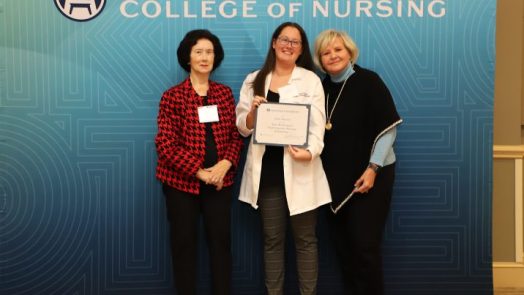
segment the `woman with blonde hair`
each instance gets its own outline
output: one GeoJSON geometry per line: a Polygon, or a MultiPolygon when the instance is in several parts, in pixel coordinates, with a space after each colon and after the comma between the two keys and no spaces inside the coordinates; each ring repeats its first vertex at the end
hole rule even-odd
{"type": "Polygon", "coordinates": [[[344,32],[332,30],[325,30],[318,35],[315,42],[314,59],[318,67],[327,74],[323,81],[326,103],[325,146],[322,159],[328,179],[333,201],[331,205],[330,225],[344,279],[347,294],[357,295],[370,295],[383,294],[383,281],[381,247],[383,232],[390,206],[395,172],[395,157],[393,146],[396,135],[396,126],[402,122],[396,110],[392,96],[381,78],[374,72],[356,65],[359,51],[354,41],[344,32]]]}

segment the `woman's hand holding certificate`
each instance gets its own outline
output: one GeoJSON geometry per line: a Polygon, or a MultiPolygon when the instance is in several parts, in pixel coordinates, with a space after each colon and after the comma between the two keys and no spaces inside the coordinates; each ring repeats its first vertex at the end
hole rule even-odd
{"type": "Polygon", "coordinates": [[[304,147],[308,144],[309,119],[310,113],[310,105],[298,104],[276,103],[263,103],[256,109],[256,113],[254,127],[254,143],[259,144],[274,145],[281,146],[290,145],[304,147]]]}

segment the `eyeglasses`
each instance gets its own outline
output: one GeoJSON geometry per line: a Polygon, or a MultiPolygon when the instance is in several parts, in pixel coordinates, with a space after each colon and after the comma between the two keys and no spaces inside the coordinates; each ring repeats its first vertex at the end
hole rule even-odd
{"type": "Polygon", "coordinates": [[[296,48],[301,46],[302,42],[299,40],[290,40],[289,38],[285,37],[278,37],[277,39],[278,43],[282,46],[286,46],[291,45],[291,47],[296,48]]]}

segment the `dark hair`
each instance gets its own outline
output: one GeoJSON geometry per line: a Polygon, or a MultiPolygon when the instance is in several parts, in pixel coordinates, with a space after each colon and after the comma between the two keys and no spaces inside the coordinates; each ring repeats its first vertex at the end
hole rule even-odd
{"type": "Polygon", "coordinates": [[[252,85],[253,89],[255,95],[265,96],[264,90],[265,86],[265,80],[267,75],[274,69],[276,60],[275,50],[273,49],[272,44],[279,36],[283,29],[287,27],[291,27],[295,28],[300,32],[302,45],[302,52],[296,61],[296,65],[304,68],[309,70],[313,70],[314,66],[312,58],[310,51],[308,39],[306,34],[304,30],[299,24],[292,22],[285,22],[278,26],[273,33],[270,43],[267,55],[264,63],[262,67],[255,78],[252,85]]]}
{"type": "Polygon", "coordinates": [[[224,57],[224,51],[219,39],[216,35],[212,34],[209,30],[202,29],[198,29],[187,32],[183,39],[181,41],[177,50],[177,55],[179,64],[186,72],[190,72],[190,56],[192,47],[201,39],[206,39],[210,41],[213,45],[214,52],[214,56],[213,71],[219,67],[224,57]]]}

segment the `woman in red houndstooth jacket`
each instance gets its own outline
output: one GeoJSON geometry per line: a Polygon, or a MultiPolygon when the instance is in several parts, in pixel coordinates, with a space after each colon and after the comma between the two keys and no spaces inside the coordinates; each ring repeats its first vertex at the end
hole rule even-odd
{"type": "Polygon", "coordinates": [[[242,142],[235,124],[235,102],[231,90],[228,86],[209,80],[210,75],[220,64],[224,56],[223,49],[218,38],[207,30],[194,30],[187,33],[177,49],[178,60],[182,68],[189,72],[189,76],[179,84],[165,91],[161,99],[158,117],[158,133],[155,140],[158,156],[156,176],[163,184],[163,190],[166,200],[167,214],[170,225],[171,249],[176,290],[178,294],[196,294],[197,276],[198,224],[200,214],[202,214],[209,248],[212,279],[212,288],[215,294],[231,294],[231,273],[230,210],[234,172],[238,163],[242,142]]]}

